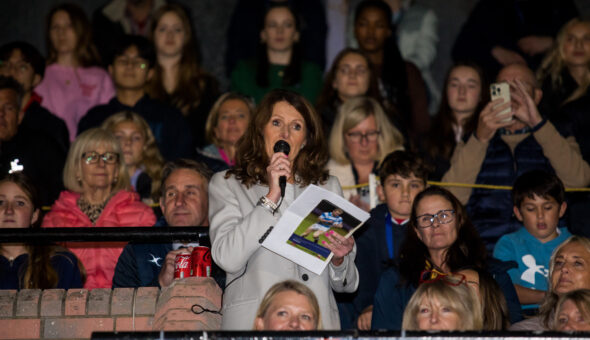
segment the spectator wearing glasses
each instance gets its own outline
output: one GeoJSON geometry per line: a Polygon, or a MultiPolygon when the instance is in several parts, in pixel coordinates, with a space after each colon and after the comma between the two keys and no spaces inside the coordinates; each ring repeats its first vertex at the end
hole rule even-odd
{"type": "Polygon", "coordinates": [[[426,189],[416,196],[411,212],[409,225],[404,242],[401,247],[398,259],[399,266],[383,273],[375,296],[371,327],[375,329],[384,329],[397,330],[401,329],[404,310],[410,299],[421,281],[434,279],[440,275],[446,275],[466,267],[485,267],[486,250],[475,229],[469,220],[461,203],[446,189],[434,186],[426,189]]]}
{"type": "Polygon", "coordinates": [[[329,136],[331,130],[338,112],[343,103],[349,99],[361,96],[365,96],[373,98],[381,103],[383,102],[379,91],[378,79],[376,76],[369,58],[365,53],[357,49],[351,48],[346,48],[337,55],[330,69],[325,77],[323,87],[317,102],[316,108],[322,119],[325,134],[329,136]]]}
{"type": "Polygon", "coordinates": [[[193,154],[192,145],[191,131],[180,111],[173,107],[150,97],[146,92],[145,87],[154,74],[155,62],[155,54],[151,43],[145,37],[128,35],[115,44],[114,55],[108,67],[109,72],[113,79],[116,89],[116,94],[108,103],[96,106],[89,110],[78,124],[78,132],[80,133],[90,128],[99,126],[109,117],[122,111],[131,111],[140,115],[148,124],[154,136],[158,148],[164,158],[168,160],[174,160],[181,157],[188,157],[193,154]]]}
{"type": "MultiPolygon", "coordinates": [[[[156,220],[154,213],[148,206],[141,202],[138,194],[130,190],[129,176],[122,158],[122,152],[117,139],[112,133],[106,130],[95,128],[82,133],[72,144],[67,158],[63,176],[64,183],[67,190],[62,192],[50,211],[43,219],[42,227],[107,227],[152,226],[156,220]]],[[[124,246],[123,242],[106,242],[86,243],[68,243],[64,244],[82,261],[87,273],[87,279],[83,288],[110,288],[117,260],[124,246]]]]}
{"type": "Polygon", "coordinates": [[[327,165],[330,175],[337,177],[343,187],[352,186],[359,184],[367,184],[360,188],[343,190],[344,197],[363,209],[369,212],[369,191],[368,187],[369,175],[376,172],[379,164],[389,153],[396,150],[403,149],[403,143],[404,139],[401,133],[390,123],[381,106],[376,100],[366,97],[351,98],[343,104],[336,118],[330,136],[329,146],[331,158],[327,165]]]}

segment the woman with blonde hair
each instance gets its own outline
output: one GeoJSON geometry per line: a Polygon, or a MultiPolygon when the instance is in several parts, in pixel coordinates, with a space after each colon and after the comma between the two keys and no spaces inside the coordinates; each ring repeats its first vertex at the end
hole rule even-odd
{"type": "Polygon", "coordinates": [[[537,72],[537,77],[542,83],[543,97],[539,106],[541,114],[548,118],[557,115],[564,104],[574,101],[587,94],[590,83],[590,21],[574,18],[564,25],[558,34],[553,48],[546,56],[537,72]]]}
{"type": "Polygon", "coordinates": [[[321,319],[320,310],[317,299],[313,291],[303,284],[299,282],[291,280],[286,280],[275,284],[269,289],[263,298],[257,311],[254,326],[254,330],[317,330],[321,325],[321,319]]]}
{"type": "Polygon", "coordinates": [[[146,85],[146,91],[152,98],[160,100],[179,109],[186,118],[191,129],[196,146],[205,146],[204,128],[208,113],[218,93],[216,80],[203,69],[200,64],[200,57],[197,51],[197,41],[188,15],[185,9],[177,4],[167,4],[160,7],[153,16],[150,35],[155,47],[157,62],[154,68],[154,74],[146,85]]]}
{"type": "Polygon", "coordinates": [[[198,155],[198,159],[204,162],[209,168],[215,172],[225,170],[234,165],[238,140],[242,137],[246,130],[254,109],[254,105],[251,100],[240,94],[233,92],[229,92],[220,96],[214,104],[208,116],[205,129],[206,138],[211,144],[201,149],[197,149],[198,155]]]}
{"type": "Polygon", "coordinates": [[[139,115],[130,111],[124,111],[113,115],[103,122],[102,127],[112,132],[119,142],[123,153],[123,157],[132,186],[139,194],[142,200],[152,202],[157,201],[160,193],[160,180],[164,161],[157,146],[152,132],[147,122],[139,115]]]}
{"type": "Polygon", "coordinates": [[[590,331],[590,290],[586,289],[580,289],[562,295],[557,302],[555,316],[553,322],[553,330],[564,331],[590,331]]]}
{"type": "Polygon", "coordinates": [[[481,330],[483,325],[482,311],[480,301],[474,290],[467,285],[464,275],[457,274],[441,276],[431,282],[425,282],[420,285],[409,301],[403,314],[402,329],[409,330],[481,330]]]}
{"type": "MultiPolygon", "coordinates": [[[[80,134],[73,143],[69,151],[64,169],[63,180],[67,190],[63,191],[43,220],[42,227],[115,227],[152,226],[156,219],[150,207],[141,202],[138,194],[130,190],[129,177],[118,140],[110,131],[94,127],[80,134]]],[[[87,242],[83,243],[69,243],[65,244],[82,262],[87,272],[87,278],[84,288],[110,288],[116,263],[125,243],[87,242]]]]}
{"type": "Polygon", "coordinates": [[[539,315],[522,321],[511,326],[509,330],[548,330],[556,328],[554,324],[556,310],[560,297],[570,292],[581,289],[590,289],[590,239],[580,236],[574,235],[569,238],[559,245],[554,251],[550,259],[548,278],[548,288],[544,298],[539,308],[539,315]]]}
{"type": "Polygon", "coordinates": [[[331,175],[337,177],[343,187],[350,187],[360,184],[365,184],[357,189],[343,189],[344,197],[365,210],[370,210],[369,203],[369,191],[368,187],[369,175],[376,172],[379,164],[390,152],[403,149],[404,140],[400,131],[391,124],[382,107],[375,99],[364,97],[356,97],[348,100],[342,105],[333,125],[329,140],[330,160],[327,167],[331,175]]]}

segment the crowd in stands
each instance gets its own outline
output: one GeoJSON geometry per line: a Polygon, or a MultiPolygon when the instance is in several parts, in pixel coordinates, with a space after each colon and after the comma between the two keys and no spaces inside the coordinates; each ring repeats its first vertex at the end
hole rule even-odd
{"type": "MultiPolygon", "coordinates": [[[[63,2],[48,13],[45,28],[47,57],[26,41],[13,41],[0,46],[0,228],[111,227],[208,227],[209,238],[150,244],[131,242],[64,242],[53,244],[0,243],[0,289],[59,288],[169,287],[174,281],[175,257],[198,246],[210,246],[213,261],[212,276],[223,290],[222,325],[223,330],[523,330],[590,331],[590,189],[590,21],[581,19],[573,1],[478,0],[453,47],[454,64],[439,87],[429,69],[436,57],[439,23],[433,11],[410,0],[349,0],[350,11],[327,10],[320,1],[290,0],[239,1],[230,23],[226,60],[232,84],[226,89],[201,65],[199,44],[189,13],[180,5],[159,0],[113,0],[89,18],[80,6],[63,2]],[[260,245],[292,204],[311,184],[336,193],[371,215],[367,222],[350,238],[331,231],[312,234],[314,240],[333,254],[320,275],[260,245]],[[490,83],[505,83],[510,95],[497,97],[490,83]],[[335,37],[329,22],[342,29],[335,37]]],[[[342,209],[335,209],[324,218],[341,219],[342,209]]]]}

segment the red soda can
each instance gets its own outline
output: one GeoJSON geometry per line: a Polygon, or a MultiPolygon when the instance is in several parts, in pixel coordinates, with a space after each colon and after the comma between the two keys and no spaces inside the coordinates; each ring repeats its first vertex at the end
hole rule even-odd
{"type": "Polygon", "coordinates": [[[189,277],[191,276],[192,265],[191,262],[191,255],[188,251],[180,254],[176,255],[175,262],[175,268],[174,277],[175,279],[189,277]]]}
{"type": "Polygon", "coordinates": [[[192,272],[192,276],[203,277],[211,277],[211,262],[212,264],[210,248],[202,246],[198,246],[193,249],[192,256],[192,266],[193,270],[192,272]]]}

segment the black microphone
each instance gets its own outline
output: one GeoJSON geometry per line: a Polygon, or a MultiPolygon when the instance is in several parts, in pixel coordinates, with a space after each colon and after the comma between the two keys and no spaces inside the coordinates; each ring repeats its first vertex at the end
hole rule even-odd
{"type": "MultiPolygon", "coordinates": [[[[273,150],[275,152],[283,152],[287,157],[290,151],[290,146],[287,142],[283,140],[280,140],[275,143],[273,150]]],[[[281,191],[281,197],[284,197],[285,193],[286,183],[286,176],[280,176],[279,180],[279,184],[281,191]]]]}

